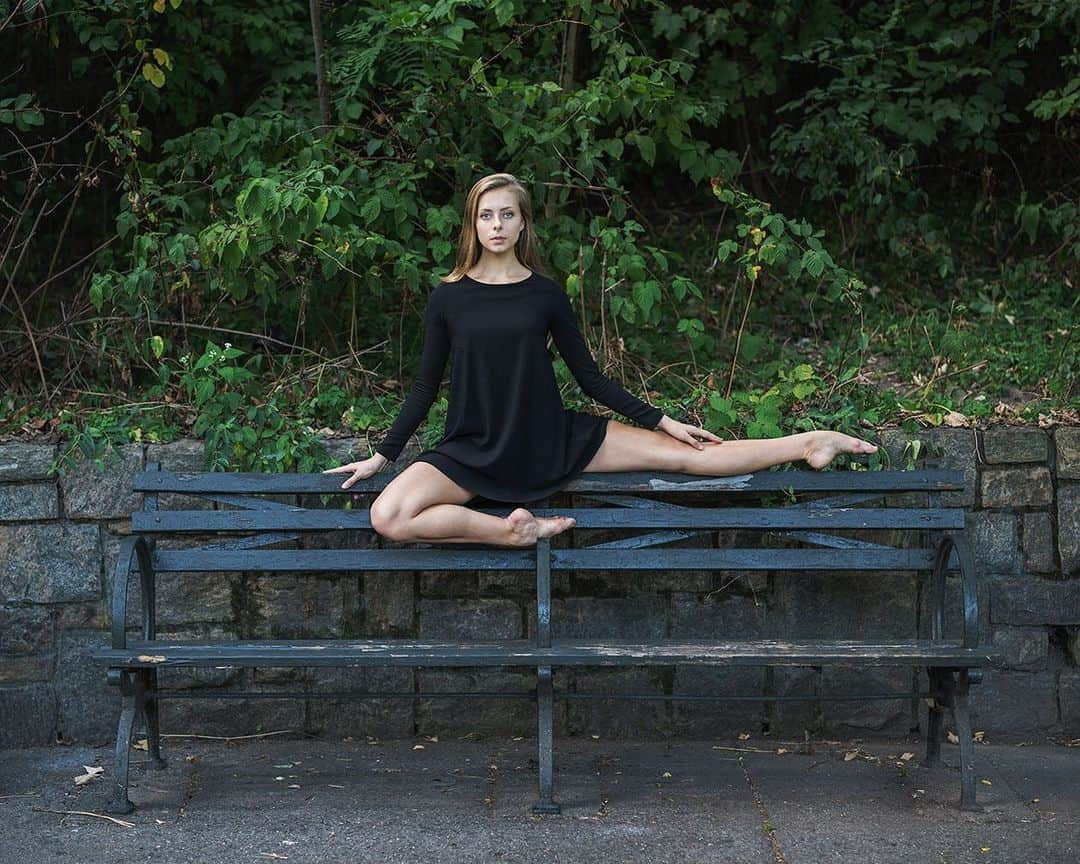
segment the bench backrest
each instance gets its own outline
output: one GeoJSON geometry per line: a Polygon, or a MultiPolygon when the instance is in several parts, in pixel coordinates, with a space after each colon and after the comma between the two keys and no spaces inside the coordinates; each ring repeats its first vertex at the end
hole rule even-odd
{"type": "MultiPolygon", "coordinates": [[[[307,533],[371,529],[369,509],[302,507],[258,496],[343,496],[378,493],[393,477],[377,475],[342,491],[343,475],[312,474],[180,473],[161,470],[153,463],[135,476],[134,491],[146,493],[144,510],[132,515],[132,532],[149,536],[211,534],[238,536],[196,548],[153,550],[156,572],[204,571],[537,570],[540,556],[551,569],[597,570],[770,569],[807,570],[925,570],[933,567],[935,551],[931,541],[910,549],[830,533],[886,530],[957,531],[964,527],[964,508],[940,506],[939,493],[963,489],[963,473],[956,471],[771,471],[748,475],[716,478],[667,473],[614,472],[582,474],[562,490],[597,506],[558,508],[550,512],[575,516],[576,528],[637,533],[578,548],[565,548],[545,542],[522,550],[466,544],[422,544],[434,548],[264,549],[307,533]],[[803,548],[654,548],[679,540],[723,529],[759,531],[803,544],[803,548]],[[158,510],[158,495],[166,492],[192,496],[234,509],[158,510]],[[904,495],[904,506],[864,507],[895,495],[904,495]],[[910,506],[908,493],[927,493],[927,506],[910,506]],[[774,506],[760,507],[762,495],[774,499],[774,506]],[[662,500],[634,493],[662,494],[662,500]]],[[[476,509],[505,516],[511,506],[476,509]]]]}

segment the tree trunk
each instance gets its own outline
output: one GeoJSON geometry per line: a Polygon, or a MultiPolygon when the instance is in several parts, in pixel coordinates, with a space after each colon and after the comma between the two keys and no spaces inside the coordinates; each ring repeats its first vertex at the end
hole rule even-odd
{"type": "Polygon", "coordinates": [[[318,94],[324,131],[332,125],[329,92],[325,72],[324,47],[322,31],[321,10],[319,0],[309,0],[309,5],[313,38],[318,94]]]}

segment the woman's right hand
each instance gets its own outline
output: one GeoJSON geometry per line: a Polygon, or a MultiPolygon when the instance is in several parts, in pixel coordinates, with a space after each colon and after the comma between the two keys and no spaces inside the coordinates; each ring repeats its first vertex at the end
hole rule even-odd
{"type": "MultiPolygon", "coordinates": [[[[372,476],[380,470],[389,460],[380,453],[376,453],[368,459],[356,462],[352,462],[338,467],[325,470],[321,473],[346,473],[352,475],[342,484],[341,489],[349,489],[358,481],[372,476]]],[[[359,496],[354,494],[352,500],[358,500],[359,496]]]]}

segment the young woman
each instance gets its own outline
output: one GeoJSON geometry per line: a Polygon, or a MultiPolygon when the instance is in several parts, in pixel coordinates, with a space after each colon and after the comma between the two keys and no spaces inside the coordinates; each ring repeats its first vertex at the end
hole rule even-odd
{"type": "Polygon", "coordinates": [[[482,178],[469,190],[455,269],[432,290],[427,303],[424,340],[418,376],[393,426],[370,458],[323,472],[352,474],[342,485],[345,490],[395,460],[436,399],[447,361],[451,357],[450,395],[444,436],[436,446],[423,452],[384,488],[369,508],[373,529],[393,540],[467,542],[524,547],[574,526],[571,517],[538,518],[522,506],[502,518],[462,506],[477,497],[522,504],[548,497],[582,472],[661,471],[713,476],[749,473],[801,458],[816,469],[826,466],[839,453],[870,454],[877,446],[839,432],[813,431],[772,439],[725,441],[707,430],[673,419],[629,393],[600,372],[577,325],[569,300],[560,285],[541,272],[529,194],[513,174],[499,173],[482,178]],[[549,331],[563,359],[587,395],[645,428],[563,407],[546,345],[549,331]]]}

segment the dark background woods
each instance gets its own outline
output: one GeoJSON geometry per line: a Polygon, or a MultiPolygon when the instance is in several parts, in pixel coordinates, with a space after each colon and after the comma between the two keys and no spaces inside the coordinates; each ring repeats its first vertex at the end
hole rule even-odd
{"type": "MultiPolygon", "coordinates": [[[[114,442],[205,437],[212,467],[314,468],[316,429],[380,430],[392,420],[415,368],[427,289],[451,265],[465,190],[483,174],[508,169],[528,182],[550,273],[566,283],[601,367],[675,416],[692,417],[723,434],[765,436],[824,425],[841,428],[1075,418],[1080,86],[1080,13],[1075,3],[833,3],[255,2],[0,2],[0,43],[9,62],[0,82],[0,436],[60,436],[91,454],[114,442]]],[[[581,400],[569,373],[556,363],[568,404],[581,400]]],[[[442,400],[423,435],[439,434],[442,400]]]]}

